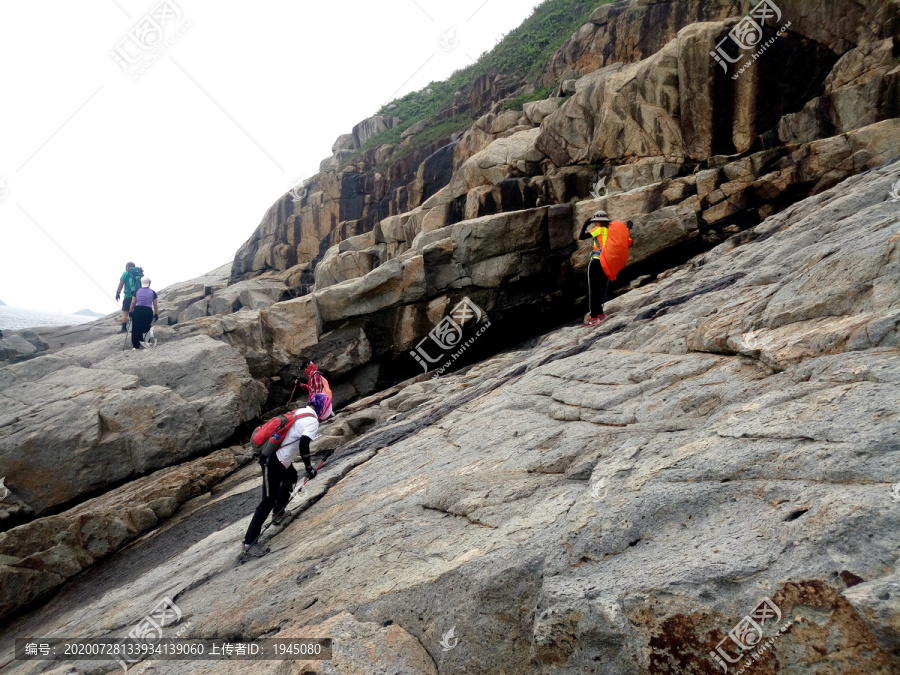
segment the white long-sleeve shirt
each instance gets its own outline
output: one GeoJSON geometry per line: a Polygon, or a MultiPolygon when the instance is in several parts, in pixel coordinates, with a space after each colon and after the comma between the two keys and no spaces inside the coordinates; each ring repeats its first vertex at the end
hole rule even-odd
{"type": "Polygon", "coordinates": [[[319,422],[314,410],[309,406],[295,411],[299,414],[309,413],[312,417],[301,417],[295,421],[289,430],[285,439],[279,448],[276,453],[278,458],[286,468],[290,466],[292,462],[296,460],[299,454],[299,444],[302,437],[306,436],[310,438],[310,441],[315,440],[319,426],[319,422]]]}

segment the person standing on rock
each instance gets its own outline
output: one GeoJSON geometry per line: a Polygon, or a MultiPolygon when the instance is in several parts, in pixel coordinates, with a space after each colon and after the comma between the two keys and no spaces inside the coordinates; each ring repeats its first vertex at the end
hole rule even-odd
{"type": "Polygon", "coordinates": [[[326,418],[326,408],[331,406],[324,394],[316,394],[310,397],[309,405],[296,411],[296,418],[278,449],[266,459],[260,458],[263,476],[262,491],[262,500],[257,507],[246,532],[241,553],[257,557],[265,555],[269,550],[256,542],[260,534],[265,520],[274,509],[273,524],[279,525],[285,516],[285,509],[299,476],[292,464],[299,455],[304,465],[308,480],[318,475],[310,460],[310,444],[316,437],[319,427],[319,421],[326,418]]]}
{"type": "Polygon", "coordinates": [[[579,239],[583,240],[593,238],[593,248],[588,266],[589,306],[590,317],[583,325],[588,326],[596,326],[605,318],[604,307],[610,281],[614,281],[619,273],[627,264],[630,248],[633,243],[627,225],[619,221],[611,221],[606,211],[598,210],[584,223],[579,239]]]}
{"type": "Polygon", "coordinates": [[[124,273],[120,277],[115,297],[116,301],[118,301],[124,289],[124,298],[122,303],[121,332],[127,332],[127,325],[131,309],[132,299],[139,286],[139,280],[142,276],[142,272],[136,275],[131,273],[133,269],[137,269],[135,263],[127,261],[124,273]]]}
{"type": "Polygon", "coordinates": [[[158,320],[158,301],[156,292],[150,289],[151,279],[145,276],[141,278],[141,288],[137,290],[131,301],[130,310],[132,317],[132,341],[133,349],[139,349],[146,333],[150,331],[151,321],[158,320]]]}

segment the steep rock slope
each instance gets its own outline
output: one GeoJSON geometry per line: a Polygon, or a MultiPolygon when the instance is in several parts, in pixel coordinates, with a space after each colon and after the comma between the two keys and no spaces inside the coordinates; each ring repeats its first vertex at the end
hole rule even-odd
{"type": "MultiPolygon", "coordinates": [[[[720,673],[722,657],[769,673],[896,673],[900,618],[900,505],[890,498],[900,453],[900,208],[887,195],[900,176],[896,161],[804,200],[609,304],[610,319],[593,331],[569,325],[451,376],[396,388],[355,404],[317,446],[338,448],[333,460],[300,500],[292,521],[271,540],[272,556],[236,568],[232,563],[259,481],[251,467],[231,479],[223,489],[112,559],[104,569],[70,584],[41,611],[20,617],[3,631],[0,646],[7,656],[14,635],[122,635],[164,596],[176,599],[192,637],[332,636],[336,655],[329,663],[254,663],[255,672],[336,673],[720,673]],[[756,618],[768,646],[758,650],[756,629],[732,631],[748,614],[756,618]],[[369,429],[347,443],[340,437],[350,426],[369,429]],[[458,642],[449,650],[440,644],[452,627],[458,642]],[[228,507],[247,494],[246,512],[228,507]]],[[[166,673],[239,673],[245,664],[166,662],[166,673]]],[[[4,656],[9,673],[41,673],[39,665],[13,664],[4,656]]]]}

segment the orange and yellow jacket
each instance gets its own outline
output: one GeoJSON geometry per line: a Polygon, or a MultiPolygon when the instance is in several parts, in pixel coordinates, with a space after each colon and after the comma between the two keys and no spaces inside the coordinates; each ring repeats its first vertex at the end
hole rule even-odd
{"type": "Polygon", "coordinates": [[[594,228],[586,231],[593,239],[593,249],[591,259],[598,259],[608,279],[614,280],[628,262],[629,250],[633,243],[627,226],[620,221],[615,220],[608,224],[598,223],[585,224],[585,229],[594,224],[594,228]]]}

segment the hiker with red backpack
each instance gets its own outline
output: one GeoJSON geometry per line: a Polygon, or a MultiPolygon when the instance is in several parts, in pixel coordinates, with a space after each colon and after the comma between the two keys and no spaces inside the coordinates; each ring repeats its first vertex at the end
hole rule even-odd
{"type": "Polygon", "coordinates": [[[269,550],[256,542],[261,533],[263,524],[274,508],[273,524],[279,525],[285,516],[285,510],[299,477],[293,463],[299,455],[305,468],[308,481],[318,475],[310,460],[310,444],[317,436],[320,420],[326,420],[330,402],[324,394],[316,394],[310,397],[309,405],[276,417],[254,431],[251,441],[261,448],[260,463],[263,475],[262,499],[255,511],[245,535],[242,547],[242,554],[258,557],[265,555],[269,550]]]}
{"type": "Polygon", "coordinates": [[[598,210],[584,223],[579,239],[583,240],[593,238],[593,248],[588,266],[589,305],[590,317],[583,326],[596,326],[605,318],[604,307],[610,281],[614,281],[628,261],[630,247],[633,245],[628,226],[620,221],[611,221],[606,211],[598,210]]]}

